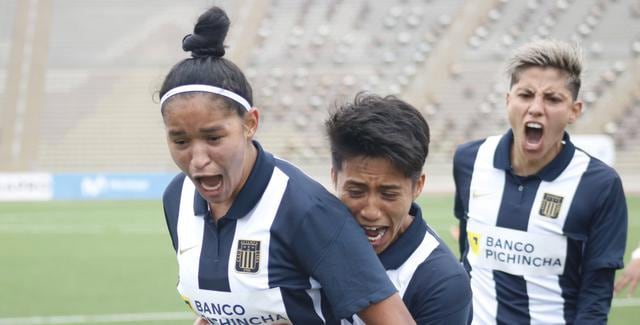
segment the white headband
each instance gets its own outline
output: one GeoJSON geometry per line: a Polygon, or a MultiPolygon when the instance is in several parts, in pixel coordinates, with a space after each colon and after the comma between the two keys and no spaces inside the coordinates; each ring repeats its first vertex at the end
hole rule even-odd
{"type": "Polygon", "coordinates": [[[174,95],[187,92],[205,92],[217,94],[231,99],[243,106],[247,111],[251,111],[251,106],[247,100],[241,96],[231,91],[221,88],[213,86],[208,85],[196,84],[185,85],[176,87],[170,90],[161,97],[160,102],[160,106],[162,106],[164,102],[174,95]]]}

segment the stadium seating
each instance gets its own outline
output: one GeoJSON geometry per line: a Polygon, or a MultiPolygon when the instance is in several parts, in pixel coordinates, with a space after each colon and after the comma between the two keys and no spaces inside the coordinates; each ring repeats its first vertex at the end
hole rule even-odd
{"type": "MultiPolygon", "coordinates": [[[[328,175],[329,154],[322,124],[332,106],[351,99],[359,91],[397,95],[414,103],[426,116],[432,128],[431,152],[427,162],[429,170],[450,182],[451,157],[457,144],[504,131],[508,127],[504,115],[504,95],[508,87],[503,61],[513,50],[527,40],[552,37],[581,43],[587,63],[581,95],[586,104],[584,127],[576,126],[575,132],[610,133],[617,145],[616,166],[623,175],[637,173],[640,160],[640,133],[635,129],[640,119],[640,82],[630,86],[628,80],[639,73],[640,34],[630,32],[640,30],[640,6],[633,0],[559,0],[555,1],[461,0],[418,0],[356,1],[270,0],[254,6],[252,1],[219,1],[231,14],[232,26],[227,40],[229,57],[243,68],[254,88],[254,102],[262,111],[258,139],[272,152],[303,167],[308,173],[326,183],[328,175]]],[[[178,44],[210,1],[75,1],[51,1],[44,94],[37,121],[39,132],[35,157],[20,169],[55,171],[158,171],[175,170],[166,148],[156,94],[165,73],[177,60],[187,57],[178,44]]],[[[9,68],[12,47],[28,44],[14,41],[14,29],[20,22],[13,14],[19,6],[19,0],[5,0],[0,3],[0,96],[4,100],[9,84],[16,81],[9,68]]],[[[20,143],[24,135],[16,134],[17,139],[6,136],[0,141],[20,143]]]]}

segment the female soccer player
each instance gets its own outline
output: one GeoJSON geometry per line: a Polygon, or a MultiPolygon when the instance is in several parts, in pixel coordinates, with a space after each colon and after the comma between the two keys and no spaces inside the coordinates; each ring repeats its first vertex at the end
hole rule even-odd
{"type": "Polygon", "coordinates": [[[166,77],[160,91],[160,103],[171,157],[182,172],[167,187],[163,199],[165,216],[179,265],[178,291],[185,301],[200,317],[195,323],[304,324],[331,324],[356,312],[367,324],[413,324],[411,317],[368,242],[366,236],[340,201],[294,166],[269,154],[253,139],[259,124],[259,111],[252,105],[252,90],[244,75],[236,65],[224,58],[225,51],[223,43],[229,27],[229,19],[222,9],[213,7],[200,16],[192,34],[183,39],[183,50],[191,52],[192,58],[182,60],[173,67],[166,77]]]}

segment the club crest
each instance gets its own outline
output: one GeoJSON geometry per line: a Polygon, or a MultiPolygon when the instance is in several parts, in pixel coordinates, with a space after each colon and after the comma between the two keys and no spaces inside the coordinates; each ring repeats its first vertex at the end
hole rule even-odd
{"type": "Polygon", "coordinates": [[[539,212],[540,215],[554,219],[558,217],[561,208],[563,197],[546,193],[544,193],[539,212]]]}
{"type": "Polygon", "coordinates": [[[246,273],[257,273],[259,269],[260,259],[260,241],[250,240],[238,240],[238,244],[237,251],[235,268],[237,272],[246,273]]]}

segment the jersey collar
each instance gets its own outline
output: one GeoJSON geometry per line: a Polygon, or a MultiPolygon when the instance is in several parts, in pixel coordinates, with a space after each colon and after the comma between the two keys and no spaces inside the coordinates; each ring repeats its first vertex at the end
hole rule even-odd
{"type": "Polygon", "coordinates": [[[427,230],[426,222],[423,220],[420,207],[416,203],[412,203],[409,213],[415,218],[410,225],[400,237],[386,249],[378,255],[379,258],[386,270],[395,269],[399,268],[410,256],[419,245],[420,245],[427,230]]]}
{"type": "MultiPolygon", "coordinates": [[[[257,141],[252,141],[257,150],[257,158],[253,168],[243,187],[238,194],[228,212],[223,218],[230,219],[238,219],[247,215],[256,205],[262,196],[271,178],[275,165],[275,161],[273,156],[265,151],[257,141]]],[[[208,215],[209,211],[207,202],[196,190],[194,201],[194,211],[196,215],[208,215]]]]}
{"type": "MultiPolygon", "coordinates": [[[[559,176],[562,172],[569,164],[575,152],[575,148],[571,141],[568,133],[564,132],[563,138],[564,146],[558,155],[535,175],[536,176],[545,181],[552,181],[559,176]]],[[[510,128],[501,138],[496,149],[494,157],[494,167],[500,169],[511,172],[510,148],[513,142],[513,132],[510,128]]]]}

